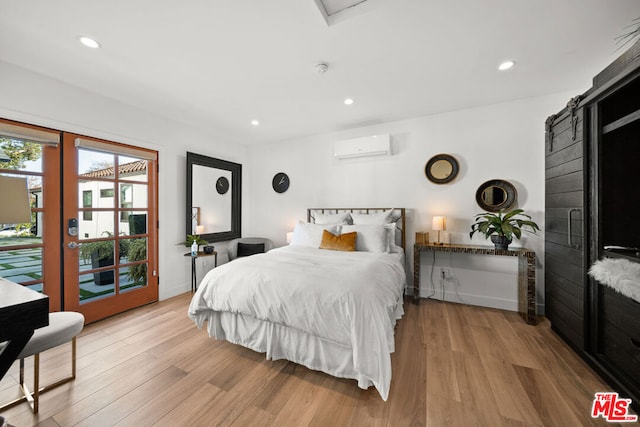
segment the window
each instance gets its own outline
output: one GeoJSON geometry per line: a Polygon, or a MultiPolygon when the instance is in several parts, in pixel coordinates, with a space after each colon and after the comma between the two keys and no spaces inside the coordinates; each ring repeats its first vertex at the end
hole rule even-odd
{"type": "MultiPolygon", "coordinates": [[[[120,188],[120,206],[124,209],[128,208],[132,208],[133,204],[133,184],[122,184],[120,188]]],[[[120,216],[120,222],[128,222],[129,216],[132,213],[129,211],[121,211],[120,216]]]]}
{"type": "Polygon", "coordinates": [[[114,195],[114,189],[112,188],[108,188],[106,189],[101,189],[100,192],[100,197],[103,198],[113,197],[114,195]]]}
{"type": "MultiPolygon", "coordinates": [[[[92,206],[92,190],[87,190],[82,192],[83,196],[83,208],[91,208],[92,206]]],[[[87,221],[91,221],[93,219],[92,216],[92,212],[90,211],[83,211],[83,220],[87,221]]]]}

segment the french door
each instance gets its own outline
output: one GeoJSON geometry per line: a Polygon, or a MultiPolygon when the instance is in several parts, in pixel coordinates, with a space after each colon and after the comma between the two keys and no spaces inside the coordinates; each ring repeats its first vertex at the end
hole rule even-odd
{"type": "MultiPolygon", "coordinates": [[[[0,276],[49,296],[50,311],[69,310],[82,312],[89,322],[158,300],[157,253],[157,157],[154,151],[0,119],[0,177],[26,179],[32,220],[19,224],[0,223],[0,276]]],[[[12,204],[14,200],[4,200],[0,191],[1,203],[12,204]]]]}
{"type": "Polygon", "coordinates": [[[64,309],[82,312],[89,322],[158,300],[157,249],[157,152],[68,133],[64,133],[62,143],[63,172],[62,211],[62,248],[64,263],[64,309]]]}
{"type": "MultiPolygon", "coordinates": [[[[60,146],[61,132],[53,130],[0,119],[0,176],[26,179],[31,216],[31,220],[19,224],[3,222],[8,220],[0,217],[0,277],[23,285],[49,296],[49,307],[52,312],[62,310],[60,240],[59,226],[60,220],[60,146]]],[[[0,193],[0,203],[11,204],[16,200],[9,200],[0,193]]]]}

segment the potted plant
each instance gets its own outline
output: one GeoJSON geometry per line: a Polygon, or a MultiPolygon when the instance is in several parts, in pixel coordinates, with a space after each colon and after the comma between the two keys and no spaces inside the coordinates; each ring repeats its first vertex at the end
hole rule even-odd
{"type": "MultiPolygon", "coordinates": [[[[91,261],[93,269],[114,265],[114,240],[103,240],[93,242],[81,243],[80,248],[80,257],[87,262],[91,261]]],[[[94,273],[94,282],[98,285],[105,285],[114,283],[114,274],[113,270],[109,270],[94,273]]],[[[119,239],[119,254],[121,258],[127,254],[130,243],[128,239],[119,239]]],[[[114,234],[104,230],[102,234],[112,238],[114,234]]]]}
{"type": "Polygon", "coordinates": [[[495,245],[495,249],[503,250],[507,250],[509,245],[512,241],[513,237],[521,238],[522,230],[536,233],[536,230],[540,230],[537,224],[531,220],[531,216],[524,214],[522,209],[516,209],[509,212],[487,213],[477,214],[475,217],[475,223],[471,225],[470,238],[477,232],[483,234],[486,238],[490,238],[495,245]]]}
{"type": "Polygon", "coordinates": [[[207,245],[208,241],[204,240],[203,238],[196,234],[192,235],[187,235],[187,237],[185,241],[178,244],[181,244],[187,247],[191,247],[191,245],[195,242],[198,246],[203,245],[207,245]]]}

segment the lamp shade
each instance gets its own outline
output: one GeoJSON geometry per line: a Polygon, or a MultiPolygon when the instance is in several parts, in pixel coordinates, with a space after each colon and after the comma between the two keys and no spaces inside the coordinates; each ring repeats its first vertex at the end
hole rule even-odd
{"type": "Polygon", "coordinates": [[[286,240],[288,244],[291,243],[292,238],[293,234],[293,232],[287,232],[286,235],[286,240]]]}
{"type": "Polygon", "coordinates": [[[432,222],[432,230],[437,231],[445,230],[446,228],[446,217],[442,216],[434,216],[432,222]]]}
{"type": "Polygon", "coordinates": [[[2,195],[2,203],[0,203],[0,223],[6,224],[31,223],[31,211],[29,203],[28,186],[26,178],[13,177],[0,175],[0,195],[2,195]]]}
{"type": "Polygon", "coordinates": [[[205,227],[203,225],[200,225],[196,226],[196,234],[199,235],[203,234],[205,230],[205,227]]]}

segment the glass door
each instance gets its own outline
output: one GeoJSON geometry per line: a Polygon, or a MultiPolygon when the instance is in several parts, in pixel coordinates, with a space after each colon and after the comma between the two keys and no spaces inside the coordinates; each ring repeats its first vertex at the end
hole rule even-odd
{"type": "Polygon", "coordinates": [[[72,134],[64,133],[63,138],[63,213],[64,293],[65,309],[82,312],[89,322],[158,300],[157,255],[157,152],[72,134]]]}
{"type": "MultiPolygon", "coordinates": [[[[59,231],[60,213],[60,166],[59,149],[60,132],[16,122],[0,119],[0,176],[26,179],[31,211],[31,220],[23,223],[0,223],[0,277],[49,295],[49,306],[51,311],[58,311],[62,308],[60,286],[60,235],[59,231]]],[[[0,196],[0,203],[8,204],[15,202],[0,196]]]]}

